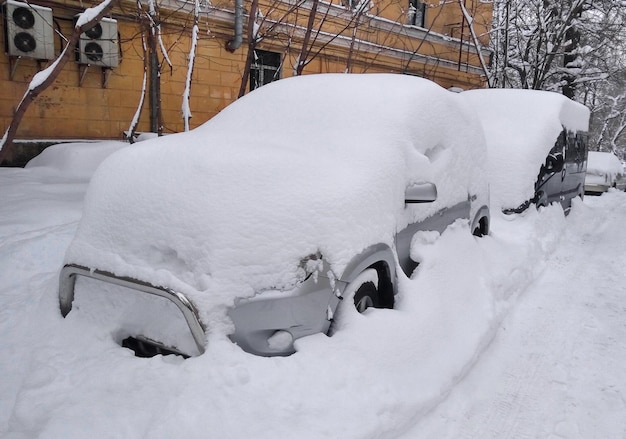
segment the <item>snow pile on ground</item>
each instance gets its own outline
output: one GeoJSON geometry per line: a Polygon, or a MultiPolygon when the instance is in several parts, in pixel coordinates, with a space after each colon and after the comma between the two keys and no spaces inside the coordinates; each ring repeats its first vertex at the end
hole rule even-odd
{"type": "Polygon", "coordinates": [[[226,108],[222,113],[194,131],[142,142],[109,157],[95,173],[86,197],[85,214],[67,254],[66,261],[165,286],[188,295],[201,310],[216,310],[231,305],[236,297],[250,297],[260,290],[294,284],[301,259],[320,252],[338,277],[352,258],[369,246],[380,243],[392,246],[395,232],[411,222],[468,199],[468,192],[481,195],[486,205],[487,185],[482,171],[485,148],[481,129],[461,98],[426,80],[399,75],[338,75],[328,74],[285,79],[258,89],[226,108]],[[411,183],[434,182],[440,195],[436,201],[405,210],[404,193],[411,183]]]}
{"type": "Polygon", "coordinates": [[[128,143],[116,141],[105,141],[103,142],[80,142],[62,143],[51,146],[47,148],[39,155],[31,160],[26,166],[26,168],[40,167],[44,169],[48,169],[57,174],[65,174],[69,177],[74,177],[82,179],[89,179],[103,160],[114,152],[128,146],[128,143]]]}
{"type": "Polygon", "coordinates": [[[461,94],[476,111],[481,121],[486,136],[489,160],[488,169],[491,192],[491,210],[515,209],[533,197],[535,193],[535,185],[541,167],[563,128],[573,132],[588,130],[589,118],[589,109],[557,93],[533,90],[505,89],[490,89],[486,90],[470,90],[461,94]]]}
{"type": "MultiPolygon", "coordinates": [[[[626,243],[623,225],[626,214],[626,194],[612,192],[599,197],[586,197],[583,205],[578,199],[567,220],[563,223],[563,232],[551,257],[527,262],[544,268],[527,292],[521,296],[500,326],[492,343],[483,353],[471,372],[463,379],[445,401],[426,417],[419,420],[405,435],[406,439],[437,438],[500,438],[504,437],[561,438],[622,438],[626,427],[626,370],[623,365],[626,354],[626,328],[623,317],[626,310],[626,255],[623,250],[626,243]]],[[[529,238],[539,236],[523,232],[522,236],[529,238]]]]}
{"type": "Polygon", "coordinates": [[[247,354],[225,339],[208,345],[206,354],[186,361],[176,357],[137,358],[71,312],[66,320],[60,316],[57,295],[58,272],[80,216],[86,182],[44,166],[24,169],[0,169],[0,202],[7,207],[0,212],[0,352],[0,436],[11,438],[205,437],[244,438],[391,438],[406,433],[406,437],[455,437],[500,438],[511,432],[528,437],[619,437],[624,431],[625,360],[624,329],[624,235],[621,228],[626,217],[626,196],[616,192],[574,203],[571,215],[565,219],[560,205],[509,217],[494,213],[491,236],[479,239],[471,236],[466,224],[458,223],[439,236],[429,236],[420,254],[422,264],[411,279],[403,277],[396,309],[353,314],[332,338],[322,334],[297,341],[298,353],[285,358],[262,358],[247,354]],[[569,341],[554,338],[555,356],[538,355],[542,342],[559,334],[569,341]],[[607,241],[613,244],[592,268],[594,277],[584,278],[589,259],[601,254],[607,241]],[[568,309],[567,325],[559,319],[562,308],[568,309]],[[558,274],[572,262],[576,262],[565,277],[558,274]],[[518,303],[527,305],[519,316],[515,312],[518,303]],[[543,386],[537,394],[519,392],[543,386]],[[554,273],[555,277],[547,287],[543,282],[554,273]],[[505,339],[508,328],[516,329],[505,339]]]}

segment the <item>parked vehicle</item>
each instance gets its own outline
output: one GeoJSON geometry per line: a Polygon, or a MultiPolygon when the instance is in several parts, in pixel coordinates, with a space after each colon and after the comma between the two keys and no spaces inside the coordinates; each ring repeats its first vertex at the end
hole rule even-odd
{"type": "Polygon", "coordinates": [[[450,224],[462,218],[476,236],[489,233],[488,187],[484,170],[486,149],[480,125],[462,98],[424,79],[400,75],[346,75],[326,74],[284,79],[253,91],[195,130],[138,143],[108,157],[94,174],[87,193],[84,214],[61,271],[59,293],[62,315],[70,313],[76,296],[78,311],[100,325],[119,342],[144,356],[171,352],[195,356],[204,352],[208,334],[217,338],[223,333],[247,352],[262,355],[289,355],[295,351],[294,341],[308,335],[328,332],[340,306],[361,312],[371,307],[393,308],[399,276],[410,275],[418,264],[411,259],[411,239],[421,231],[442,231],[450,224]],[[166,317],[172,310],[185,320],[166,317]]]}
{"type": "Polygon", "coordinates": [[[588,154],[588,162],[585,183],[585,194],[591,194],[598,195],[608,191],[610,187],[622,191],[626,190],[626,174],[623,163],[613,154],[608,152],[590,151],[588,154]]]}
{"type": "Polygon", "coordinates": [[[587,155],[589,109],[557,93],[533,90],[490,89],[469,91],[461,93],[476,110],[482,122],[487,141],[489,161],[489,175],[491,186],[492,209],[500,209],[507,213],[520,213],[531,205],[544,206],[559,201],[567,214],[571,206],[571,200],[576,197],[583,197],[587,155]]]}

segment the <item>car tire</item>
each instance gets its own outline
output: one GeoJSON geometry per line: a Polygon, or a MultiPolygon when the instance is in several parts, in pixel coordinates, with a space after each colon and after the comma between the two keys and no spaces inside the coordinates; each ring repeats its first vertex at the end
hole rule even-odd
{"type": "Polygon", "coordinates": [[[488,226],[488,220],[486,217],[482,217],[478,222],[478,223],[472,233],[473,236],[478,237],[483,237],[489,233],[488,226]]]}
{"type": "Polygon", "coordinates": [[[362,313],[367,309],[371,307],[376,308],[380,306],[380,297],[377,285],[375,285],[373,281],[367,281],[360,286],[354,294],[354,298],[353,302],[357,312],[362,313]]]}
{"type": "Polygon", "coordinates": [[[340,303],[332,320],[327,334],[331,336],[358,314],[361,314],[369,308],[379,307],[381,304],[381,298],[379,292],[379,279],[377,269],[369,268],[359,274],[346,288],[344,292],[343,299],[340,303]]]}

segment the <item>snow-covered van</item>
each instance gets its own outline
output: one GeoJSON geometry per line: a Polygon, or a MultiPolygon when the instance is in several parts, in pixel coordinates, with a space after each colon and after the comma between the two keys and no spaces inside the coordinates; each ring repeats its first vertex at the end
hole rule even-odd
{"type": "Polygon", "coordinates": [[[511,89],[482,89],[463,92],[462,96],[474,107],[482,123],[488,146],[488,164],[492,209],[500,209],[506,213],[522,212],[531,204],[542,206],[559,201],[566,212],[570,210],[572,198],[583,197],[587,156],[587,135],[590,113],[588,108],[557,93],[544,91],[511,89]]]}
{"type": "Polygon", "coordinates": [[[94,173],[86,195],[84,213],[61,270],[59,294],[62,313],[70,319],[88,319],[97,339],[129,346],[139,355],[173,352],[196,355],[230,340],[246,351],[260,355],[287,355],[295,352],[298,338],[339,329],[338,316],[372,307],[393,307],[401,276],[410,276],[418,263],[419,233],[441,232],[454,222],[478,236],[489,232],[488,183],[485,177],[486,146],[479,122],[460,96],[426,80],[402,75],[369,74],[365,75],[326,74],[284,79],[259,88],[227,107],[210,121],[192,131],[140,142],[110,155],[94,173]]]}

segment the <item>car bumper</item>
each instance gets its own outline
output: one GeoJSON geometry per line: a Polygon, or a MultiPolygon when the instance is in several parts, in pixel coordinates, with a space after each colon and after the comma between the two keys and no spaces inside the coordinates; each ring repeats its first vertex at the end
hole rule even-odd
{"type": "MultiPolygon", "coordinates": [[[[330,273],[325,262],[321,271],[310,276],[291,291],[265,291],[250,299],[242,299],[227,313],[235,325],[235,332],[230,335],[231,340],[247,352],[263,356],[286,356],[295,352],[294,342],[299,338],[321,332],[326,334],[346,284],[323,274],[330,273]]],[[[186,356],[196,356],[204,353],[206,344],[205,324],[201,320],[194,304],[184,294],[139,280],[126,277],[121,277],[109,272],[73,264],[62,267],[59,280],[59,300],[61,312],[64,317],[71,311],[75,293],[75,285],[77,277],[84,277],[138,291],[146,296],[158,296],[174,304],[184,319],[195,345],[184,349],[171,343],[163,343],[147,335],[137,333],[129,334],[141,340],[148,340],[154,345],[166,351],[180,353],[186,356]]]]}
{"type": "Polygon", "coordinates": [[[603,193],[608,191],[609,187],[608,185],[600,184],[595,184],[585,183],[584,188],[585,194],[603,193]]]}

